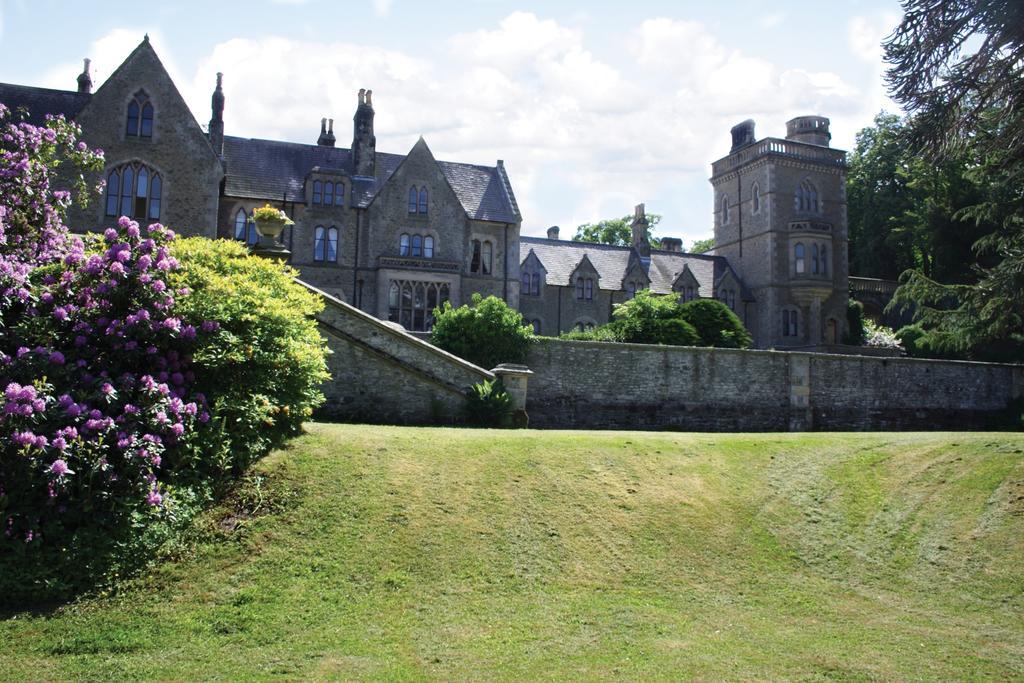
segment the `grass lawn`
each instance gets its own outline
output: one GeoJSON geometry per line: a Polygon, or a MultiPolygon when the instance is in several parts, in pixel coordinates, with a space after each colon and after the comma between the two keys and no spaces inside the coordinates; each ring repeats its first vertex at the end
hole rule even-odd
{"type": "Polygon", "coordinates": [[[261,462],[237,499],[204,517],[192,550],[162,564],[112,597],[93,598],[46,614],[19,613],[0,617],[0,680],[156,680],[361,679],[391,680],[762,679],[1024,679],[1024,434],[791,434],[739,435],[453,430],[310,424],[306,435],[261,462]]]}

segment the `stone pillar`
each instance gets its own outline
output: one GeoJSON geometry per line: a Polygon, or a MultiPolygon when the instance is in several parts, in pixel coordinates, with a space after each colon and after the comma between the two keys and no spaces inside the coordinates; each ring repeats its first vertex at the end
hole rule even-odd
{"type": "Polygon", "coordinates": [[[524,365],[502,363],[491,370],[501,382],[512,400],[511,428],[526,428],[528,424],[528,416],[526,410],[526,405],[529,375],[535,374],[524,365]]]}

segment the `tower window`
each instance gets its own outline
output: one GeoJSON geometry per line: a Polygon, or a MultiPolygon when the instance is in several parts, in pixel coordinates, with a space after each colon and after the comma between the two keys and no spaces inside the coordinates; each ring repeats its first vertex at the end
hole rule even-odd
{"type": "Polygon", "coordinates": [[[794,197],[794,209],[799,212],[810,213],[819,213],[819,199],[817,190],[813,184],[809,181],[805,179],[798,187],[794,197]]]}
{"type": "Polygon", "coordinates": [[[408,213],[412,214],[417,213],[418,205],[418,191],[416,187],[411,187],[409,191],[408,200],[408,213]]]}
{"type": "Polygon", "coordinates": [[[754,183],[752,190],[752,213],[757,214],[760,210],[760,195],[758,183],[754,183]]]}
{"type": "Polygon", "coordinates": [[[797,243],[794,247],[794,252],[795,272],[798,274],[802,274],[806,272],[805,246],[801,243],[797,243]]]}
{"type": "Polygon", "coordinates": [[[721,221],[723,225],[727,224],[729,221],[729,205],[727,196],[723,196],[721,202],[721,221]]]}
{"type": "Polygon", "coordinates": [[[420,188],[418,207],[419,213],[426,214],[428,211],[428,194],[426,186],[420,188]]]}

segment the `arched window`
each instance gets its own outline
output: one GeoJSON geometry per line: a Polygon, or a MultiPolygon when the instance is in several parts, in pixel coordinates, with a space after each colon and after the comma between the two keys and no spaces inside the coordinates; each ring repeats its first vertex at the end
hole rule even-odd
{"type": "Polygon", "coordinates": [[[433,258],[434,252],[434,238],[431,236],[426,236],[424,239],[424,243],[423,254],[425,258],[433,258]]]}
{"type": "Polygon", "coordinates": [[[806,271],[805,258],[805,246],[801,243],[796,243],[794,248],[795,270],[796,274],[802,274],[806,271]]]}
{"type": "Polygon", "coordinates": [[[324,185],[324,189],[323,202],[325,206],[329,206],[333,205],[334,201],[334,182],[326,182],[324,185]]]}
{"type": "Polygon", "coordinates": [[[399,252],[401,256],[408,256],[410,253],[410,236],[404,232],[400,237],[400,252],[399,252]]]}
{"type": "Polygon", "coordinates": [[[324,226],[316,226],[314,234],[314,261],[324,261],[326,254],[326,232],[324,226]]]}
{"type": "Polygon", "coordinates": [[[540,273],[533,273],[531,277],[531,290],[532,295],[540,296],[540,273]]]}
{"type": "Polygon", "coordinates": [[[808,213],[819,213],[819,200],[817,191],[814,185],[808,180],[804,180],[797,189],[794,199],[794,207],[796,211],[808,213]]]}
{"type": "Polygon", "coordinates": [[[313,181],[312,200],[312,204],[320,204],[322,196],[322,182],[318,180],[313,181]]]}
{"type": "Polygon", "coordinates": [[[826,245],[822,245],[821,250],[821,273],[827,276],[829,273],[828,250],[826,245]]]}
{"type": "Polygon", "coordinates": [[[428,331],[433,327],[435,309],[449,299],[450,293],[449,286],[445,283],[398,281],[390,281],[388,293],[389,320],[400,324],[408,330],[417,331],[428,331]]]}
{"type": "Polygon", "coordinates": [[[423,239],[421,235],[416,234],[411,236],[411,257],[422,257],[422,247],[423,239]]]}
{"type": "Polygon", "coordinates": [[[793,310],[786,309],[782,311],[783,323],[783,336],[790,337],[798,337],[798,312],[793,310]]]}
{"type": "Polygon", "coordinates": [[[812,274],[819,274],[819,248],[817,244],[812,244],[812,257],[811,261],[812,269],[812,274]]]}
{"type": "Polygon", "coordinates": [[[409,191],[408,200],[408,213],[412,214],[417,212],[418,204],[418,192],[415,187],[411,187],[409,191]]]}
{"type": "Polygon", "coordinates": [[[758,183],[754,183],[752,190],[752,213],[757,214],[760,210],[760,195],[758,183]]]}
{"type": "Polygon", "coordinates": [[[523,272],[521,278],[521,294],[527,295],[531,295],[531,274],[528,272],[523,272]]]}
{"type": "Polygon", "coordinates": [[[326,261],[331,262],[337,262],[338,250],[338,229],[335,227],[330,227],[327,231],[326,254],[326,261]]]}
{"type": "Polygon", "coordinates": [[[729,219],[729,205],[727,196],[723,196],[721,202],[721,221],[723,225],[728,223],[729,219]]]}
{"type": "Polygon", "coordinates": [[[145,165],[137,163],[130,163],[113,169],[108,173],[105,202],[105,214],[110,217],[121,215],[128,216],[137,220],[159,220],[161,212],[162,182],[160,175],[145,165]]]}
{"type": "Polygon", "coordinates": [[[145,91],[139,90],[128,104],[126,119],[126,136],[152,138],[154,109],[145,91]]]}
{"type": "Polygon", "coordinates": [[[419,196],[418,209],[419,213],[426,214],[428,211],[428,194],[426,186],[420,188],[419,196]]]}
{"type": "Polygon", "coordinates": [[[245,242],[247,233],[248,217],[244,209],[239,208],[235,215],[234,228],[234,239],[245,242]]]}
{"type": "Polygon", "coordinates": [[[480,240],[472,240],[471,244],[472,252],[471,257],[470,272],[475,273],[481,272],[482,246],[480,240]]]}
{"type": "Polygon", "coordinates": [[[492,272],[493,260],[493,244],[489,241],[483,241],[482,260],[481,262],[482,266],[482,274],[489,274],[492,272]]]}

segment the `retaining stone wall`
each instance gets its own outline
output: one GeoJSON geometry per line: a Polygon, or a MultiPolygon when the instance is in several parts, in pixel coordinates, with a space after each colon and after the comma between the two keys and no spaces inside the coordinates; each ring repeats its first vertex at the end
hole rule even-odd
{"type": "Polygon", "coordinates": [[[1010,365],[787,352],[676,347],[541,340],[532,349],[526,364],[532,371],[527,402],[531,428],[681,429],[703,431],[779,431],[796,430],[945,429],[958,430],[988,427],[1001,418],[1010,401],[1021,396],[1024,385],[1024,368],[1010,365]]]}

